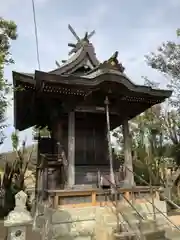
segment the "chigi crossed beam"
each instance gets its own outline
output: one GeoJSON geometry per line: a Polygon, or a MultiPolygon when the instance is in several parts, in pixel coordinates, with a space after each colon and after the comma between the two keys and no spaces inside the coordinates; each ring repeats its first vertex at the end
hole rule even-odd
{"type": "MultiPolygon", "coordinates": [[[[89,39],[95,34],[95,30],[91,31],[90,33],[86,32],[84,37],[82,38],[79,37],[76,33],[72,26],[69,23],[68,27],[70,31],[73,35],[75,38],[77,42],[75,43],[68,43],[68,46],[72,48],[73,49],[69,52],[69,56],[70,55],[77,52],[82,46],[84,42],[89,42],[89,39]]],[[[58,68],[59,66],[60,68],[60,65],[58,61],[55,61],[55,62],[58,68]]],[[[66,61],[64,60],[61,62],[65,63],[66,61]]]]}
{"type": "Polygon", "coordinates": [[[72,49],[69,53],[70,56],[73,53],[77,52],[77,51],[82,45],[84,41],[89,42],[89,39],[95,34],[95,30],[94,30],[91,32],[90,33],[86,32],[84,38],[81,39],[76,33],[75,31],[69,23],[68,27],[71,32],[75,38],[76,38],[77,42],[76,44],[72,43],[69,43],[68,46],[71,47],[72,47],[72,49]]]}

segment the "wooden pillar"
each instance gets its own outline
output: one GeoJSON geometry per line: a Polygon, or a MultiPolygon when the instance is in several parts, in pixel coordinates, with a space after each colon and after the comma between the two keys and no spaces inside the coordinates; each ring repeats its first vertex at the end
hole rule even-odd
{"type": "Polygon", "coordinates": [[[75,112],[70,112],[68,118],[68,187],[73,187],[73,186],[75,183],[75,112]]]}
{"type": "Polygon", "coordinates": [[[43,177],[42,181],[43,179],[42,186],[42,199],[45,200],[46,200],[48,187],[48,171],[46,159],[43,159],[44,163],[43,162],[43,166],[42,179],[43,177]]]}
{"type": "Polygon", "coordinates": [[[132,156],[131,141],[130,137],[129,128],[128,120],[124,120],[123,125],[123,131],[124,145],[124,149],[125,171],[125,179],[124,183],[128,185],[127,186],[131,187],[134,186],[134,178],[133,169],[132,156]]]}
{"type": "MultiPolygon", "coordinates": [[[[61,161],[61,154],[60,147],[62,143],[62,130],[63,132],[62,124],[59,118],[58,118],[54,120],[53,125],[52,137],[54,141],[55,145],[53,147],[53,153],[55,157],[54,159],[55,161],[55,158],[58,163],[60,159],[61,161]]],[[[63,174],[64,174],[61,170],[61,168],[59,164],[57,168],[57,166],[54,166],[49,168],[48,166],[48,189],[50,190],[59,189],[63,188],[64,183],[63,182],[63,174]]]]}
{"type": "Polygon", "coordinates": [[[115,179],[114,175],[113,162],[112,147],[111,142],[110,129],[110,125],[109,110],[109,100],[107,96],[106,97],[104,104],[105,102],[106,117],[107,129],[107,133],[108,149],[109,158],[110,166],[110,173],[111,183],[114,184],[115,184],[115,179]]]}
{"type": "MultiPolygon", "coordinates": [[[[39,167],[40,169],[40,165],[42,160],[40,154],[40,132],[38,129],[38,137],[37,152],[37,157],[36,166],[35,181],[35,210],[39,199],[39,187],[40,187],[39,185],[38,178],[40,170],[39,167]]],[[[42,196],[42,193],[41,194],[42,196]]]]}

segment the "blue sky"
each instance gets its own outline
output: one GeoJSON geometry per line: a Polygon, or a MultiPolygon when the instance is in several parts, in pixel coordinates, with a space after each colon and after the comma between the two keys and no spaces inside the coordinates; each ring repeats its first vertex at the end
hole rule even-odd
{"type": "MultiPolygon", "coordinates": [[[[119,52],[119,59],[126,68],[126,74],[136,83],[143,83],[141,76],[146,76],[150,79],[161,83],[161,87],[165,85],[164,80],[161,75],[146,66],[144,59],[144,55],[155,50],[163,41],[170,40],[176,40],[176,30],[180,25],[180,18],[179,14],[180,4],[180,0],[114,0],[110,1],[106,0],[63,0],[35,0],[40,53],[41,70],[46,71],[55,68],[55,60],[60,61],[67,58],[68,52],[68,48],[67,43],[75,40],[71,33],[69,32],[67,27],[69,23],[74,27],[79,36],[83,36],[86,31],[96,30],[96,34],[91,39],[95,47],[97,56],[102,61],[108,59],[117,49],[119,52]]],[[[12,70],[27,72],[32,72],[38,68],[36,55],[34,29],[31,0],[1,0],[0,7],[0,16],[13,20],[18,24],[18,39],[12,43],[12,54],[15,61],[14,65],[10,66],[5,69],[5,75],[11,83],[12,81],[12,70]]],[[[4,143],[0,148],[0,152],[4,151],[11,150],[11,143],[10,136],[13,129],[13,102],[7,111],[7,121],[9,126],[5,131],[7,138],[4,143]]],[[[29,129],[20,133],[21,140],[26,139],[29,145],[32,141],[32,131],[29,129]]]]}

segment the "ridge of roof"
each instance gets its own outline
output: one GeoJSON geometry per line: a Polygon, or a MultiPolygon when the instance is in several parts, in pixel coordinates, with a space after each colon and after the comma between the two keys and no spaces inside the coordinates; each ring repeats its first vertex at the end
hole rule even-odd
{"type": "Polygon", "coordinates": [[[59,67],[53,70],[49,71],[49,73],[52,73],[60,75],[68,73],[70,74],[74,72],[77,68],[81,67],[82,65],[87,63],[87,60],[89,60],[93,66],[93,68],[99,65],[99,61],[96,56],[92,43],[85,42],[84,45],[83,45],[63,64],[59,67]]]}

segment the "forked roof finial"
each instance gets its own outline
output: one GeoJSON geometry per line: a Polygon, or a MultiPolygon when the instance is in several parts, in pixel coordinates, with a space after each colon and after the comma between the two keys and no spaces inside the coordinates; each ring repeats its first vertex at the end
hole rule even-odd
{"type": "Polygon", "coordinates": [[[94,29],[91,33],[90,31],[90,33],[86,32],[84,37],[82,38],[81,38],[77,35],[75,31],[69,23],[68,27],[71,32],[76,39],[77,43],[73,44],[75,43],[69,43],[68,46],[71,47],[72,47],[72,49],[69,53],[70,56],[71,54],[76,52],[82,47],[85,42],[88,43],[89,43],[89,40],[95,33],[94,29]]]}

